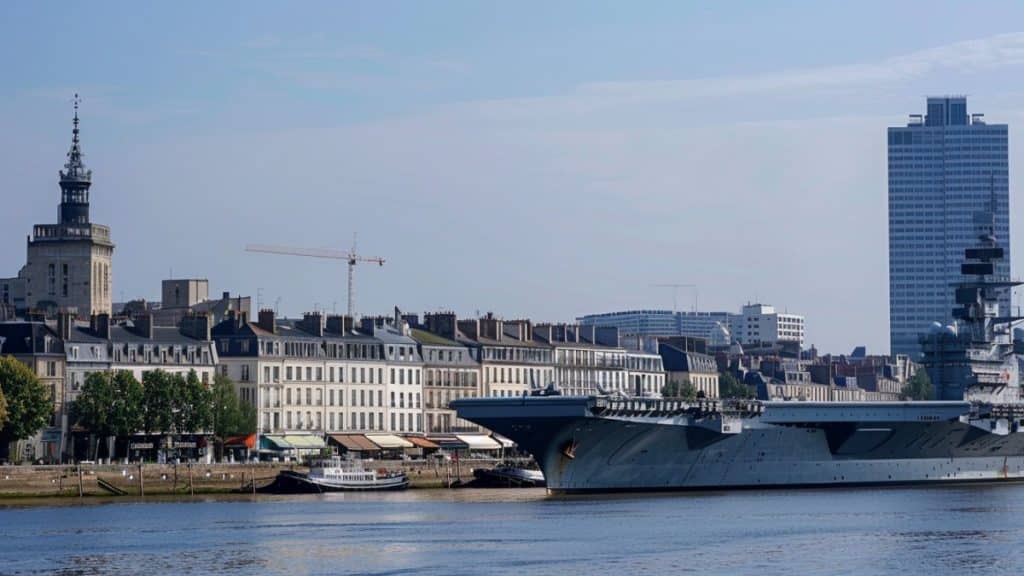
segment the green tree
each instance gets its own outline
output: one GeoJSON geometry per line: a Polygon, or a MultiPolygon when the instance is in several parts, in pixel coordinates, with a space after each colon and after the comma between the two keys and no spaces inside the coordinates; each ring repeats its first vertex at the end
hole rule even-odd
{"type": "Polygon", "coordinates": [[[666,398],[676,398],[688,401],[696,400],[698,394],[696,388],[689,382],[680,383],[673,381],[665,383],[661,391],[662,396],[666,398]]]}
{"type": "Polygon", "coordinates": [[[142,401],[143,429],[147,434],[156,433],[172,433],[175,422],[175,378],[170,374],[162,370],[154,370],[143,373],[143,390],[142,401]]]}
{"type": "Polygon", "coordinates": [[[194,369],[185,378],[178,374],[174,378],[175,393],[174,397],[174,431],[178,433],[198,433],[204,431],[212,425],[212,398],[210,390],[200,382],[194,369]]]}
{"type": "Polygon", "coordinates": [[[2,429],[6,423],[8,419],[8,411],[6,399],[1,389],[0,391],[0,429],[2,429]]]}
{"type": "Polygon", "coordinates": [[[932,400],[934,397],[934,387],[927,373],[924,369],[918,369],[914,375],[904,386],[901,392],[902,397],[906,400],[932,400]]]}
{"type": "MultiPolygon", "coordinates": [[[[71,412],[73,421],[89,430],[91,434],[99,438],[114,437],[126,437],[142,428],[142,403],[143,391],[141,385],[129,371],[119,371],[115,373],[105,372],[97,372],[89,374],[78,397],[73,404],[71,412]]],[[[97,444],[93,455],[94,459],[98,457],[99,445],[97,444]]],[[[117,454],[108,454],[113,458],[117,454]]]]}
{"type": "Polygon", "coordinates": [[[226,377],[218,375],[215,379],[210,393],[212,410],[212,428],[215,445],[215,455],[218,461],[223,458],[223,444],[226,438],[232,435],[249,434],[255,431],[256,425],[256,416],[255,407],[246,402],[241,401],[236,393],[234,383],[226,377]]]}
{"type": "Polygon", "coordinates": [[[753,396],[750,388],[741,382],[732,374],[728,372],[724,372],[719,375],[719,398],[749,398],[753,396]]]}
{"type": "Polygon", "coordinates": [[[0,393],[5,398],[7,417],[0,429],[0,450],[5,450],[9,443],[29,438],[48,424],[53,412],[53,406],[49,391],[29,368],[11,356],[0,357],[0,393]]]}

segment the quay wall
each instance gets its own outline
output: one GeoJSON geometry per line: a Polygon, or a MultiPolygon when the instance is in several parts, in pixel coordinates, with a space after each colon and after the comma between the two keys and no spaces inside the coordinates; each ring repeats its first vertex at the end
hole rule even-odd
{"type": "MultiPolygon", "coordinates": [[[[251,490],[254,477],[256,487],[267,485],[283,470],[306,472],[308,468],[297,463],[261,463],[169,464],[146,463],[141,466],[141,483],[139,463],[96,465],[8,465],[0,466],[0,498],[60,496],[70,497],[87,496],[110,496],[119,491],[127,495],[180,495],[222,493],[251,490]]],[[[368,468],[404,471],[410,477],[410,488],[442,488],[448,486],[450,481],[460,480],[466,482],[472,479],[472,469],[497,465],[497,460],[465,460],[459,462],[377,460],[364,463],[368,468]]]]}

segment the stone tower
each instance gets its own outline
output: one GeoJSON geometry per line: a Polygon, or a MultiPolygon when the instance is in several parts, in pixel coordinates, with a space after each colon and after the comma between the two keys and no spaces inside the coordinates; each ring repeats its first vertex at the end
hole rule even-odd
{"type": "Polygon", "coordinates": [[[109,227],[91,223],[89,216],[89,198],[91,183],[91,171],[84,165],[79,136],[78,97],[76,93],[75,98],[72,141],[64,169],[59,172],[61,193],[57,224],[39,224],[34,226],[32,236],[27,239],[27,262],[18,275],[27,280],[27,308],[53,313],[58,309],[73,310],[80,318],[111,311],[111,296],[113,292],[111,263],[114,246],[111,241],[109,227]]]}

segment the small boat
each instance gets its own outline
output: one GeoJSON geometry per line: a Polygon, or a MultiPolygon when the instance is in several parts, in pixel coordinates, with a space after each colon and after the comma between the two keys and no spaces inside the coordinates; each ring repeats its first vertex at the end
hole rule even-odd
{"type": "Polygon", "coordinates": [[[542,487],[546,485],[543,473],[539,470],[528,469],[510,465],[502,465],[492,468],[473,469],[474,480],[471,486],[476,487],[542,487]]]}
{"type": "Polygon", "coordinates": [[[382,469],[375,470],[366,468],[361,460],[335,457],[328,459],[311,462],[309,474],[304,474],[289,470],[281,471],[271,484],[261,489],[260,492],[277,494],[316,493],[344,491],[365,491],[404,490],[410,485],[406,473],[389,471],[382,469]]]}

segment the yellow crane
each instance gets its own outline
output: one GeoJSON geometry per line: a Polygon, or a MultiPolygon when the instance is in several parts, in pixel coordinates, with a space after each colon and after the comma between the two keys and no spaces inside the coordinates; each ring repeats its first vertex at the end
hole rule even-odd
{"type": "Polygon", "coordinates": [[[358,254],[354,238],[352,248],[348,251],[328,249],[315,249],[255,244],[246,246],[246,251],[251,252],[319,258],[327,259],[342,260],[347,262],[347,280],[348,284],[347,305],[347,314],[353,318],[355,313],[354,300],[354,270],[357,263],[376,263],[382,267],[386,259],[379,257],[365,256],[358,254]]]}

